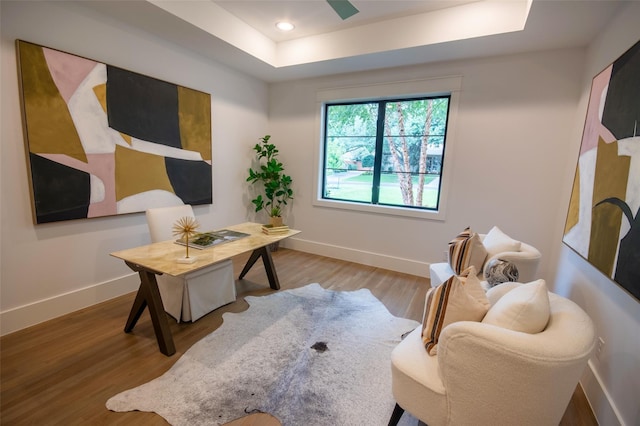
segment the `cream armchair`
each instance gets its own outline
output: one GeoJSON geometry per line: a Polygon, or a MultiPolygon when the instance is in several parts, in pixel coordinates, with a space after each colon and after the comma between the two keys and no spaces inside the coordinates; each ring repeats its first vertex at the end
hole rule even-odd
{"type": "MultiPolygon", "coordinates": [[[[478,278],[482,281],[486,281],[484,274],[486,272],[484,266],[490,261],[494,259],[503,259],[513,263],[518,269],[520,282],[528,282],[537,278],[536,275],[541,258],[541,253],[533,246],[523,242],[519,242],[519,251],[511,250],[488,254],[479,270],[478,278]]],[[[441,284],[452,276],[454,272],[448,262],[430,263],[430,282],[432,287],[436,287],[441,284]]],[[[485,240],[488,234],[478,234],[481,241],[485,240]]]]}
{"type": "MultiPolygon", "coordinates": [[[[157,276],[157,282],[165,311],[178,321],[195,321],[218,307],[235,301],[236,295],[235,281],[233,275],[233,265],[231,260],[227,260],[179,277],[164,275],[157,276]]],[[[191,205],[181,205],[168,207],[148,209],[146,215],[152,243],[177,238],[172,235],[172,228],[175,222],[182,217],[195,217],[191,205]]],[[[194,256],[198,250],[194,249],[194,256]]]]}
{"type": "Polygon", "coordinates": [[[437,355],[429,357],[421,339],[422,325],[410,333],[393,351],[391,356],[392,390],[397,404],[389,425],[396,425],[405,410],[430,426],[451,425],[558,425],[563,415],[595,345],[595,335],[593,323],[584,311],[572,301],[549,292],[549,320],[546,327],[540,333],[530,334],[480,322],[460,321],[446,326],[440,334],[437,355]]]}

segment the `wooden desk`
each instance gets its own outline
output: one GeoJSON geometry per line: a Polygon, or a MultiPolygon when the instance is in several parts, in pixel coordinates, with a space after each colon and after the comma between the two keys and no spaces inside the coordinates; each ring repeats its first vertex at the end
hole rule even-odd
{"type": "Polygon", "coordinates": [[[249,234],[250,236],[202,250],[190,248],[189,255],[198,259],[192,264],[177,263],[177,259],[185,255],[185,247],[170,240],[110,253],[113,257],[121,259],[133,270],[139,273],[141,283],[125,326],[124,332],[131,332],[146,307],[148,307],[160,351],[169,357],[176,352],[175,347],[156,280],[156,275],[166,274],[174,276],[181,276],[249,251],[253,251],[238,279],[242,279],[258,259],[262,259],[271,289],[279,290],[280,286],[271,254],[269,245],[297,234],[301,231],[290,230],[286,233],[275,235],[264,234],[259,223],[249,222],[224,228],[249,234]]]}

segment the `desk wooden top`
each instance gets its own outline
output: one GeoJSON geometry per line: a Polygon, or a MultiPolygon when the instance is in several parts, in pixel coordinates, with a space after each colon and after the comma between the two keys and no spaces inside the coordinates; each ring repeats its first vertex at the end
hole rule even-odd
{"type": "Polygon", "coordinates": [[[257,249],[300,233],[298,230],[290,230],[286,233],[275,235],[267,235],[262,232],[262,224],[258,223],[248,222],[223,228],[245,233],[251,235],[240,239],[204,249],[189,248],[189,256],[198,258],[195,262],[190,264],[178,263],[177,259],[185,256],[186,249],[184,245],[176,244],[174,239],[111,253],[111,256],[139,265],[150,270],[174,276],[179,276],[200,269],[243,253],[257,249]]]}

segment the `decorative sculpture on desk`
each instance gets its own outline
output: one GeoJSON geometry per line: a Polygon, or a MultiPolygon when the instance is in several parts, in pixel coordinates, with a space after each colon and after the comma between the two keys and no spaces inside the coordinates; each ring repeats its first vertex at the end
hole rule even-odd
{"type": "Polygon", "coordinates": [[[196,232],[196,230],[200,225],[194,217],[186,216],[177,220],[175,224],[173,225],[172,232],[174,236],[178,236],[182,240],[184,240],[186,249],[186,253],[185,257],[178,259],[178,263],[192,263],[196,261],[196,257],[189,257],[189,237],[193,236],[196,232]]]}

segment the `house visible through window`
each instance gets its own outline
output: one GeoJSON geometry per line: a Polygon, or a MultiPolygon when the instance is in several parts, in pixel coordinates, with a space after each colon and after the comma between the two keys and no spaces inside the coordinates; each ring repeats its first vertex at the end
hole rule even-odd
{"type": "Polygon", "coordinates": [[[440,202],[444,150],[447,137],[447,127],[451,97],[448,95],[430,97],[391,99],[384,99],[372,101],[331,103],[324,103],[323,162],[321,197],[325,200],[333,200],[375,205],[394,206],[413,209],[438,210],[440,202]]]}

